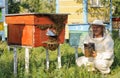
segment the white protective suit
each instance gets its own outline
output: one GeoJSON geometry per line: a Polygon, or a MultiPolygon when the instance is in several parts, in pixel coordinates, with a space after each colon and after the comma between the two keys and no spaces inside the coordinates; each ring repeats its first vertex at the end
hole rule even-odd
{"type": "MultiPolygon", "coordinates": [[[[110,66],[112,65],[114,58],[113,47],[114,49],[114,43],[112,39],[110,34],[109,34],[107,30],[104,30],[104,34],[102,38],[93,38],[92,30],[90,26],[89,31],[89,35],[87,35],[84,41],[84,43],[88,43],[91,42],[95,44],[95,51],[97,52],[97,56],[93,58],[94,57],[88,57],[82,56],[77,59],[76,58],[76,63],[78,66],[82,66],[83,65],[87,67],[87,65],[89,65],[91,63],[93,67],[92,70],[96,69],[100,71],[101,73],[105,74],[110,73],[110,66]]],[[[85,46],[81,47],[83,50],[83,54],[84,52],[84,47],[85,46]]],[[[88,70],[89,72],[89,69],[88,70]]]]}

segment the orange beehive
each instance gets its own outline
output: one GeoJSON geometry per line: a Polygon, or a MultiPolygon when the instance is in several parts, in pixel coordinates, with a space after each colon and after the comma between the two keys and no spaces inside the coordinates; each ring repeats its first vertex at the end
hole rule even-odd
{"type": "Polygon", "coordinates": [[[49,37],[46,35],[47,31],[48,28],[56,31],[57,33],[57,39],[58,43],[63,43],[64,41],[65,29],[65,25],[67,22],[68,14],[53,14],[45,13],[47,14],[37,13],[32,13],[30,14],[10,14],[6,15],[6,22],[8,25],[8,45],[13,45],[28,46],[37,47],[41,46],[45,46],[45,42],[48,41],[49,37]]]}

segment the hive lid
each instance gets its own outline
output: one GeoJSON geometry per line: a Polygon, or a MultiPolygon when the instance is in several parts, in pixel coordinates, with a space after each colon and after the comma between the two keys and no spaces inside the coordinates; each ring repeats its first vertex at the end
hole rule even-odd
{"type": "Polygon", "coordinates": [[[18,13],[16,14],[7,14],[4,16],[15,16],[20,15],[18,16],[23,15],[69,15],[69,13],[18,13]]]}

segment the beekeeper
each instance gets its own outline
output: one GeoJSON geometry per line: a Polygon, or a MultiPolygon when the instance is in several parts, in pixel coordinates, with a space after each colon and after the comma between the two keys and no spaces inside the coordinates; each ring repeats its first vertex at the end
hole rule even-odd
{"type": "MultiPolygon", "coordinates": [[[[88,71],[93,71],[97,70],[104,74],[106,74],[110,73],[110,68],[114,60],[114,54],[113,50],[114,44],[113,39],[111,37],[110,33],[106,30],[105,26],[106,26],[103,22],[102,20],[94,20],[93,23],[90,24],[90,26],[88,34],[85,39],[84,42],[85,43],[94,43],[95,45],[95,51],[93,51],[92,57],[90,57],[82,56],[77,59],[76,58],[76,63],[78,66],[82,66],[83,65],[88,68],[88,71]]],[[[85,54],[84,50],[84,46],[82,46],[83,54],[85,54]]]]}

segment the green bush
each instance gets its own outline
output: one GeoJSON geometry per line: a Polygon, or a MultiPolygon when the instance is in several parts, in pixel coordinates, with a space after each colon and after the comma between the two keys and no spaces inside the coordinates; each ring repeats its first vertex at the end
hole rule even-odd
{"type": "Polygon", "coordinates": [[[118,65],[119,67],[120,63],[120,51],[119,53],[120,49],[120,37],[118,37],[118,31],[113,31],[113,35],[111,36],[113,36],[114,44],[114,50],[115,58],[113,66],[116,65],[114,66],[118,65]]]}

